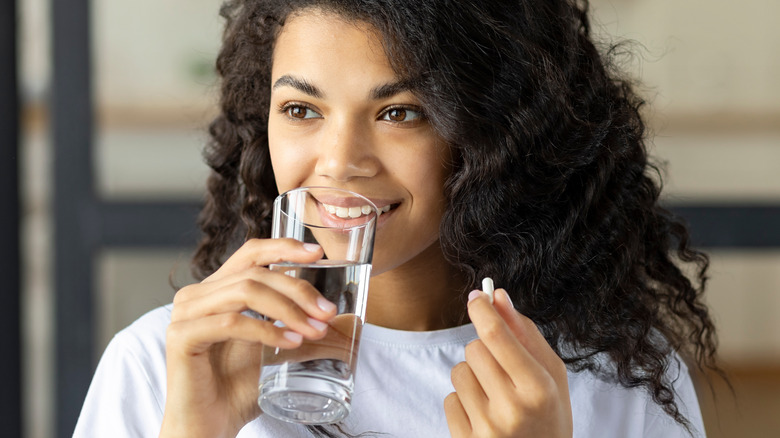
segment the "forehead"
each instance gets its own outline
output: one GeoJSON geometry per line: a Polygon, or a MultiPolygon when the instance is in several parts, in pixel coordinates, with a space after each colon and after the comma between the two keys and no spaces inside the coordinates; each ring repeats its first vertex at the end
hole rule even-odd
{"type": "Polygon", "coordinates": [[[272,73],[273,77],[306,69],[310,73],[316,73],[316,70],[338,72],[343,78],[362,73],[369,73],[390,77],[395,76],[383,49],[379,32],[371,25],[362,21],[351,20],[335,13],[317,10],[303,10],[295,13],[288,17],[277,38],[274,49],[272,73]]]}

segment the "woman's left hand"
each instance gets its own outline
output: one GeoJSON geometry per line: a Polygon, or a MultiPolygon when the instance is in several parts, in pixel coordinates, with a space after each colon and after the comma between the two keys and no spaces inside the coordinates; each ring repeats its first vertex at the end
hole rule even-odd
{"type": "Polygon", "coordinates": [[[452,437],[572,437],[572,417],[567,378],[567,371],[563,362],[555,353],[532,321],[515,310],[505,290],[496,289],[494,305],[482,292],[472,292],[468,306],[469,315],[480,338],[465,346],[465,361],[452,368],[452,381],[456,392],[449,394],[444,401],[445,412],[452,437]]]}

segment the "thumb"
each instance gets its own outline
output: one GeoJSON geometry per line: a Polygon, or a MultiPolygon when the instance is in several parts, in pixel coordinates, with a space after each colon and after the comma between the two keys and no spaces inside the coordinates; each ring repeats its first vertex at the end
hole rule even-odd
{"type": "Polygon", "coordinates": [[[494,306],[499,314],[505,321],[512,332],[518,340],[531,354],[534,358],[546,367],[559,359],[550,346],[534,322],[530,319],[516,310],[506,290],[501,288],[495,290],[494,299],[494,306]]]}

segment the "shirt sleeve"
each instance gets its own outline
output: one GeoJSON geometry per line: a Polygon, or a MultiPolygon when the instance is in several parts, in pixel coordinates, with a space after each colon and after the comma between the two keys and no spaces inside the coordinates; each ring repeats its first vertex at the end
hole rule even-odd
{"type": "Polygon", "coordinates": [[[164,325],[162,334],[157,334],[150,339],[146,339],[133,331],[131,326],[115,336],[106,349],[98,365],[89,389],[73,435],[75,438],[98,437],[155,437],[159,435],[164,406],[165,372],[164,344],[159,340],[164,337],[164,325]]]}
{"type": "Polygon", "coordinates": [[[645,388],[628,388],[611,379],[603,379],[587,372],[569,374],[569,380],[575,438],[622,438],[631,437],[660,438],[703,438],[705,434],[700,408],[692,380],[685,365],[679,357],[673,357],[666,372],[675,392],[675,401],[681,414],[689,422],[689,429],[678,423],[657,404],[645,388]]]}

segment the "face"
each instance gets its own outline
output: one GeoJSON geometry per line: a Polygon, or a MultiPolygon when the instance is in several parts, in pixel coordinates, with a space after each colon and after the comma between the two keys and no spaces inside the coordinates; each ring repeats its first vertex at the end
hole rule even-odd
{"type": "Polygon", "coordinates": [[[309,10],[291,17],[286,22],[276,42],[272,71],[271,105],[268,130],[271,159],[279,192],[302,186],[326,186],[348,189],[366,196],[385,212],[379,217],[375,245],[373,273],[379,274],[418,258],[438,240],[439,226],[445,206],[443,186],[449,172],[450,150],[435,133],[422,112],[419,101],[391,69],[377,36],[368,25],[348,22],[333,14],[309,10]]]}

